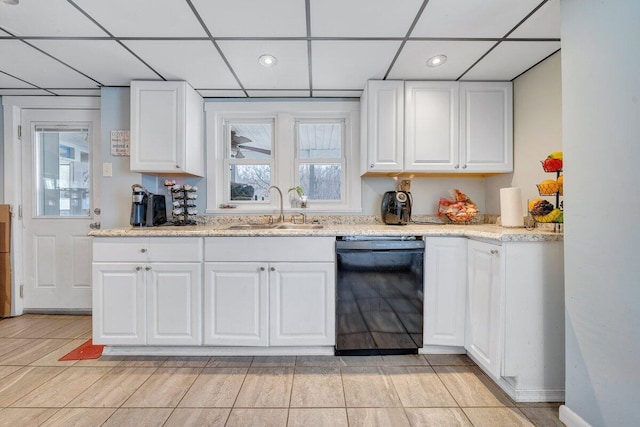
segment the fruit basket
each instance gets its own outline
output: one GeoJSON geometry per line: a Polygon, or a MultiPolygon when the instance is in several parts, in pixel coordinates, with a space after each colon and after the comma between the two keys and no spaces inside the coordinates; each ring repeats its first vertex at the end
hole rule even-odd
{"type": "Polygon", "coordinates": [[[553,229],[557,232],[561,230],[564,219],[563,202],[559,199],[563,194],[563,182],[562,167],[563,165],[562,152],[554,152],[541,162],[544,172],[556,174],[556,179],[546,179],[536,185],[540,196],[551,196],[555,197],[555,205],[552,203],[542,198],[533,199],[528,201],[528,211],[533,228],[537,224],[553,224],[553,229]]]}

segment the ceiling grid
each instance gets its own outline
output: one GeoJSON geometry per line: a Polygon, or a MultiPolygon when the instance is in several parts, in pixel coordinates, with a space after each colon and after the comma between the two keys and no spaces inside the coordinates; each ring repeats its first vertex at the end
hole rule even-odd
{"type": "Polygon", "coordinates": [[[111,0],[107,3],[88,0],[23,0],[17,5],[0,4],[0,95],[98,95],[101,86],[128,86],[131,80],[186,80],[205,97],[359,97],[368,79],[431,80],[512,80],[560,49],[559,0],[459,0],[453,3],[447,0],[349,0],[275,0],[268,2],[256,0],[156,0],[151,7],[147,0],[111,0]],[[277,58],[277,64],[267,69],[258,64],[258,56],[269,53],[277,58]],[[432,55],[447,55],[447,61],[440,67],[427,67],[426,62],[432,55]]]}

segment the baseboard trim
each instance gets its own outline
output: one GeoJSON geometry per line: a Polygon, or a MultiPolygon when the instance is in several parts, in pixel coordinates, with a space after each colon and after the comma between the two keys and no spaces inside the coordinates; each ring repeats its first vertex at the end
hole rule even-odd
{"type": "Polygon", "coordinates": [[[304,356],[334,355],[334,347],[313,346],[311,347],[207,347],[203,346],[195,347],[182,347],[178,346],[174,347],[164,346],[106,346],[103,351],[103,355],[114,356],[221,356],[293,356],[297,355],[304,356]]]}
{"type": "Polygon", "coordinates": [[[559,419],[565,424],[569,427],[593,427],[588,423],[582,418],[568,407],[565,405],[561,405],[559,409],[559,419]]]}
{"type": "Polygon", "coordinates": [[[467,353],[464,347],[454,346],[427,345],[426,345],[421,348],[417,349],[419,354],[467,354],[467,353]]]}

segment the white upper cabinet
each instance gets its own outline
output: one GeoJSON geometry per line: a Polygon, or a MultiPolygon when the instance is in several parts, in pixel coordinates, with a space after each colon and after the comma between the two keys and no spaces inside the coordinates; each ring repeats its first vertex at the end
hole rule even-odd
{"type": "Polygon", "coordinates": [[[363,153],[362,157],[363,163],[361,170],[363,174],[369,172],[401,172],[404,168],[404,81],[368,81],[361,102],[361,137],[363,153]]]}
{"type": "Polygon", "coordinates": [[[460,168],[469,172],[513,172],[513,127],[512,84],[508,82],[465,82],[460,84],[460,168]]]}
{"type": "Polygon", "coordinates": [[[508,82],[496,82],[378,81],[369,81],[361,101],[362,115],[362,173],[501,173],[513,171],[513,143],[512,126],[513,115],[512,84],[508,82]],[[404,103],[399,102],[404,97],[404,103]]]}
{"type": "Polygon", "coordinates": [[[154,174],[174,174],[198,176],[204,176],[204,150],[203,101],[199,94],[184,81],[131,81],[131,117],[130,166],[132,171],[154,174]]]}
{"type": "Polygon", "coordinates": [[[458,126],[459,120],[459,84],[455,82],[405,82],[405,171],[453,171],[459,164],[458,126]]]}

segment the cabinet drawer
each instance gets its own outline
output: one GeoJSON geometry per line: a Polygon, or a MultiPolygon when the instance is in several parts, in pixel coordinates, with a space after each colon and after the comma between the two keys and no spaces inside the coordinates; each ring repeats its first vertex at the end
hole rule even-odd
{"type": "Polygon", "coordinates": [[[139,237],[123,237],[119,238],[94,238],[93,245],[93,262],[200,262],[203,257],[203,247],[202,238],[166,237],[155,237],[151,238],[139,237]]]}
{"type": "Polygon", "coordinates": [[[148,262],[149,238],[94,238],[93,243],[93,262],[106,262],[110,261],[121,262],[148,262]]]}
{"type": "Polygon", "coordinates": [[[189,261],[196,262],[202,261],[203,255],[203,247],[202,238],[168,237],[155,237],[150,239],[150,246],[149,255],[152,262],[158,261],[189,262],[189,261]]]}
{"type": "Polygon", "coordinates": [[[211,237],[205,239],[205,261],[229,261],[233,262],[244,261],[273,262],[283,261],[288,262],[335,262],[335,238],[331,237],[211,237]]]}

